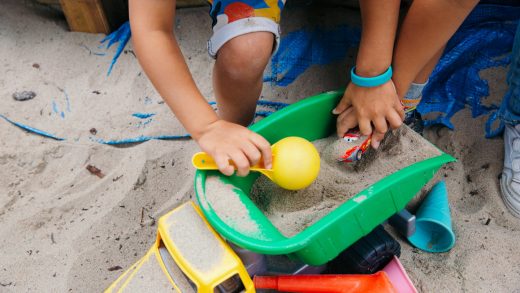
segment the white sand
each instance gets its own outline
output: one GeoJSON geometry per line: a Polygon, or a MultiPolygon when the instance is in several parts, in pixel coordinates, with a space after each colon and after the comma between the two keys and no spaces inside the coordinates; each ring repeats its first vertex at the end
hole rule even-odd
{"type": "MultiPolygon", "coordinates": [[[[399,129],[388,134],[383,141],[379,151],[367,151],[360,162],[353,163],[337,162],[348,148],[343,141],[334,134],[329,137],[317,140],[313,142],[320,154],[321,160],[319,175],[310,186],[302,190],[295,191],[285,190],[263,176],[259,177],[252,187],[251,198],[281,233],[288,237],[292,237],[313,224],[352,197],[376,182],[398,171],[415,163],[440,155],[440,151],[407,126],[403,126],[399,129]],[[422,152],[416,152],[418,148],[422,152]]],[[[224,198],[233,197],[232,193],[224,198]]],[[[233,214],[238,212],[231,208],[233,214]]]]}
{"type": "Polygon", "coordinates": [[[205,181],[206,195],[208,202],[222,220],[226,222],[232,228],[246,235],[254,237],[259,237],[259,227],[252,219],[245,205],[236,194],[236,187],[230,184],[223,183],[218,176],[208,176],[205,181]]]}
{"type": "MultiPolygon", "coordinates": [[[[97,127],[99,134],[116,129],[120,116],[109,113],[133,113],[139,100],[152,93],[151,98],[160,99],[145,78],[135,79],[140,70],[133,55],[123,54],[111,76],[106,77],[110,56],[90,56],[79,44],[84,44],[96,49],[102,36],[67,32],[64,20],[57,18],[46,10],[18,1],[2,1],[0,9],[0,113],[9,114],[14,113],[29,120],[39,116],[40,109],[45,113],[51,111],[51,102],[57,95],[57,88],[66,86],[72,101],[71,121],[65,126],[77,130],[69,133],[72,139],[60,142],[29,134],[1,120],[0,125],[0,247],[0,291],[24,292],[29,291],[64,292],[69,291],[99,292],[113,282],[124,270],[108,271],[111,267],[119,266],[125,269],[142,257],[155,240],[156,230],[155,219],[191,197],[193,173],[190,157],[197,148],[193,141],[155,141],[124,148],[114,148],[86,140],[74,141],[75,134],[97,127]],[[11,96],[13,92],[26,89],[36,90],[37,96],[32,101],[15,102],[11,96]],[[92,175],[85,169],[89,164],[101,169],[106,176],[102,179],[92,175]],[[102,100],[93,100],[92,90],[106,92],[102,100]],[[98,108],[104,108],[107,114],[99,121],[98,108]],[[33,68],[32,63],[39,63],[40,69],[33,68]],[[83,121],[90,113],[94,116],[83,121]]],[[[193,22],[204,11],[187,13],[185,19],[193,22]]],[[[181,128],[179,123],[173,120],[164,124],[165,128],[181,128]]],[[[55,122],[62,126],[61,119],[55,117],[55,122]]],[[[204,41],[200,41],[202,53],[204,41]]]]}
{"type": "Polygon", "coordinates": [[[178,211],[174,218],[169,221],[169,231],[171,239],[173,239],[180,254],[184,256],[185,260],[192,265],[194,269],[203,272],[210,272],[216,269],[221,264],[225,254],[224,250],[212,232],[207,227],[203,220],[192,207],[187,205],[178,211]]]}
{"type": "MultiPolygon", "coordinates": [[[[125,270],[142,257],[155,240],[154,220],[192,196],[193,174],[190,159],[197,147],[192,141],[153,141],[129,147],[117,148],[100,145],[90,140],[89,128],[95,127],[99,134],[116,137],[121,133],[132,133],[135,128],[123,126],[132,112],[148,112],[143,100],[147,95],[155,102],[153,110],[159,113],[169,113],[143,74],[132,54],[123,54],[110,77],[105,77],[111,56],[91,56],[81,44],[95,50],[102,36],[67,32],[64,20],[47,10],[34,6],[26,1],[5,0],[0,2],[0,113],[28,121],[34,126],[48,126],[67,136],[70,140],[59,142],[29,134],[0,120],[0,292],[42,291],[47,292],[86,292],[101,291],[114,281],[124,270],[108,270],[119,265],[125,270]],[[72,101],[71,110],[63,120],[52,113],[52,100],[62,109],[66,108],[60,88],[66,89],[72,101]],[[11,96],[14,91],[33,90],[38,94],[35,99],[23,102],[14,101],[11,96]],[[106,176],[101,179],[85,170],[88,164],[98,167],[106,176]],[[40,64],[39,69],[33,67],[34,62],[40,64]],[[100,95],[92,94],[99,89],[100,95]]],[[[402,261],[418,288],[426,292],[510,292],[520,288],[519,220],[508,215],[500,199],[497,177],[501,170],[503,153],[502,139],[486,140],[483,136],[483,117],[472,121],[466,110],[455,118],[456,132],[440,130],[438,139],[435,131],[428,132],[428,137],[461,160],[440,172],[440,178],[446,173],[458,243],[451,253],[436,255],[422,253],[403,243],[402,261]]],[[[179,11],[176,27],[182,47],[203,94],[211,99],[210,67],[205,42],[210,33],[210,22],[206,8],[179,11]]],[[[351,64],[351,57],[343,62],[325,67],[313,67],[287,88],[265,88],[263,96],[270,100],[289,102],[326,90],[338,88],[346,82],[345,64],[351,64]]],[[[284,19],[284,31],[290,31],[300,26],[304,19],[320,22],[325,11],[314,9],[291,11],[291,23],[284,19]]],[[[489,74],[493,97],[496,101],[503,92],[505,69],[498,69],[489,74]]],[[[181,131],[182,127],[176,120],[164,114],[162,122],[154,126],[153,133],[165,130],[181,131]]],[[[344,21],[349,10],[334,9],[332,18],[344,21]]],[[[356,23],[358,15],[347,20],[356,23]]]]}

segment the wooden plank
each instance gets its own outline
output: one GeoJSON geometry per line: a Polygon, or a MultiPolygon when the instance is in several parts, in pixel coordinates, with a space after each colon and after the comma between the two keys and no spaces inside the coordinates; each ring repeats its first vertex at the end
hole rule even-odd
{"type": "Polygon", "coordinates": [[[110,27],[105,15],[101,1],[102,0],[60,0],[61,6],[65,15],[71,31],[94,33],[104,33],[106,34],[110,32],[110,27]]]}
{"type": "MultiPolygon", "coordinates": [[[[119,28],[124,22],[128,21],[128,0],[36,0],[45,3],[49,3],[59,2],[66,17],[71,31],[95,33],[108,33],[119,28]]],[[[208,6],[208,0],[177,0],[176,4],[178,8],[208,6]]]]}

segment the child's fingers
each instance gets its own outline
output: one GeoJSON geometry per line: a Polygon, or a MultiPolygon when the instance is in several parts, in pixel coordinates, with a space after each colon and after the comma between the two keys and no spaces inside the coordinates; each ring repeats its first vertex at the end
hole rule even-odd
{"type": "Polygon", "coordinates": [[[350,99],[348,99],[345,95],[340,101],[337,106],[333,109],[332,113],[336,115],[343,113],[344,111],[348,109],[351,105],[350,99]]]}
{"type": "Polygon", "coordinates": [[[230,160],[229,156],[224,154],[218,154],[213,156],[214,159],[221,173],[222,173],[227,176],[229,176],[233,175],[234,171],[234,167],[230,164],[229,160],[230,160]]]}
{"type": "Polygon", "coordinates": [[[394,108],[400,117],[402,122],[403,121],[404,121],[405,116],[404,111],[404,107],[400,100],[399,102],[395,104],[394,108]]]}
{"type": "Polygon", "coordinates": [[[384,137],[385,133],[375,132],[372,135],[371,146],[375,149],[377,149],[379,147],[380,143],[384,137]]]}
{"type": "Polygon", "coordinates": [[[372,135],[371,145],[374,149],[378,148],[385,135],[385,134],[388,130],[388,126],[387,122],[385,118],[381,116],[377,116],[373,121],[374,129],[372,135]]]}
{"type": "Polygon", "coordinates": [[[365,118],[360,118],[359,121],[359,128],[361,133],[366,136],[369,135],[373,132],[372,129],[371,122],[369,119],[365,118]]]}
{"type": "Polygon", "coordinates": [[[271,146],[267,140],[263,137],[253,132],[250,138],[250,141],[257,147],[261,154],[261,157],[263,160],[264,165],[266,169],[271,169],[272,167],[272,155],[271,146]]]}
{"type": "Polygon", "coordinates": [[[348,130],[353,128],[357,126],[357,119],[354,112],[353,113],[353,108],[348,108],[348,109],[339,115],[337,119],[337,136],[341,138],[348,130]]]}
{"type": "Polygon", "coordinates": [[[241,148],[244,153],[249,161],[250,165],[252,166],[257,164],[261,158],[261,153],[260,151],[251,141],[247,140],[242,144],[241,148]]]}
{"type": "Polygon", "coordinates": [[[395,111],[390,111],[392,112],[388,113],[387,118],[388,123],[392,129],[396,129],[400,127],[402,125],[404,118],[404,114],[402,118],[399,113],[395,111]]]}
{"type": "MultiPolygon", "coordinates": [[[[385,118],[381,116],[377,116],[373,121],[374,126],[375,128],[374,133],[381,134],[384,136],[384,135],[388,130],[388,126],[387,122],[385,118]]],[[[381,137],[380,141],[382,139],[381,137]]],[[[374,135],[373,138],[374,140],[374,135]]]]}
{"type": "Polygon", "coordinates": [[[250,165],[249,161],[246,156],[240,149],[237,149],[229,153],[229,156],[233,162],[237,169],[237,175],[242,177],[247,175],[249,173],[250,165]]]}

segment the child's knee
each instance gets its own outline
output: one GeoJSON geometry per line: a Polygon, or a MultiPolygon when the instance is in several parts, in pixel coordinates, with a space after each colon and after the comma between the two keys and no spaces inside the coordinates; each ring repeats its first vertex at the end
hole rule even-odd
{"type": "Polygon", "coordinates": [[[238,80],[247,80],[256,79],[261,76],[273,52],[274,38],[273,34],[269,32],[254,32],[233,38],[220,48],[218,53],[216,66],[219,66],[219,70],[224,71],[230,78],[238,80]]]}

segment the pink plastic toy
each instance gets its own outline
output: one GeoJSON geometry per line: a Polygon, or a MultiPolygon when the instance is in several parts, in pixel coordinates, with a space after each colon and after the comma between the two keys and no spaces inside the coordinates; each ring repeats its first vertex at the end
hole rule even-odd
{"type": "Polygon", "coordinates": [[[382,269],[387,275],[395,289],[400,293],[418,293],[412,282],[408,276],[404,268],[397,257],[396,256],[382,269]]]}

